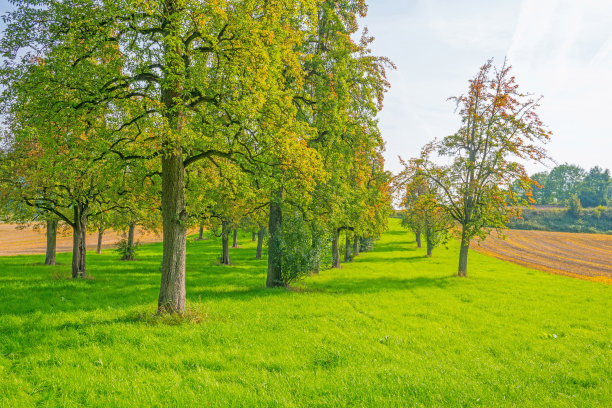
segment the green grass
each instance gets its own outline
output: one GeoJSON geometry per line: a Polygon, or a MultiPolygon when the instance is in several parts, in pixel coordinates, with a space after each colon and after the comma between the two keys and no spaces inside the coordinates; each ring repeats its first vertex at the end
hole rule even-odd
{"type": "Polygon", "coordinates": [[[232,250],[233,267],[215,265],[219,241],[188,242],[188,298],[191,320],[155,319],[161,245],[142,246],[137,262],[123,263],[113,251],[88,255],[88,272],[96,279],[76,282],[56,277],[69,275],[70,254],[58,254],[58,267],[44,267],[42,255],[0,258],[0,407],[40,406],[285,407],[515,406],[519,407],[612,406],[612,292],[610,286],[538,272],[471,252],[467,279],[455,278],[457,246],[435,251],[433,260],[414,247],[413,237],[391,219],[391,231],[381,238],[374,252],[363,254],[341,270],[326,270],[319,276],[304,280],[295,291],[264,289],[266,261],[254,261],[254,244],[244,236],[241,249],[232,250]]]}

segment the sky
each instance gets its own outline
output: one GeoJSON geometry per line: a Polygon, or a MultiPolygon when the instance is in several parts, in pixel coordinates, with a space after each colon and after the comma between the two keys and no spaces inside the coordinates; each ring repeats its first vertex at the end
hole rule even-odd
{"type": "MultiPolygon", "coordinates": [[[[454,133],[459,128],[459,118],[454,111],[454,105],[446,99],[467,92],[468,81],[490,57],[499,66],[507,56],[521,90],[544,96],[538,113],[553,135],[547,146],[549,154],[558,164],[571,163],[588,169],[596,165],[612,169],[612,0],[369,0],[369,14],[362,22],[376,39],[372,47],[373,54],[389,57],[399,68],[390,73],[391,88],[380,116],[380,127],[386,143],[385,155],[388,169],[394,172],[401,170],[398,157],[408,158],[418,155],[421,147],[430,140],[454,133]]],[[[530,173],[549,170],[555,164],[550,162],[546,165],[525,163],[530,173]]],[[[8,0],[0,0],[0,14],[9,9],[8,0]]],[[[0,20],[0,29],[5,28],[0,20]]]]}
{"type": "MultiPolygon", "coordinates": [[[[419,155],[421,146],[436,137],[440,138],[453,133],[458,129],[460,122],[448,97],[467,93],[468,81],[490,57],[497,66],[507,57],[521,90],[543,96],[538,113],[553,135],[546,147],[550,156],[559,164],[572,163],[588,169],[596,165],[612,169],[612,0],[370,0],[368,17],[363,22],[376,39],[372,47],[374,54],[388,56],[399,68],[390,74],[391,89],[386,98],[384,108],[380,115],[380,126],[386,145],[387,169],[396,172],[401,169],[397,156],[408,158],[419,155]]],[[[529,172],[546,171],[555,164],[550,162],[546,165],[525,163],[529,172]]]]}

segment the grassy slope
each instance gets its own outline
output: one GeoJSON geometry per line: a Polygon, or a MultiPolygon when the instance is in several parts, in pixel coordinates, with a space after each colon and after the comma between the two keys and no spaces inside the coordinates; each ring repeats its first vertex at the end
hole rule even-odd
{"type": "Polygon", "coordinates": [[[138,262],[121,263],[113,252],[88,255],[89,270],[96,280],[76,282],[50,277],[69,272],[70,254],[57,256],[62,265],[51,267],[40,266],[41,256],[0,258],[0,406],[231,406],[608,406],[612,405],[612,287],[601,284],[541,273],[471,252],[468,280],[452,277],[456,264],[456,246],[434,252],[435,259],[423,258],[423,250],[415,250],[411,236],[391,220],[391,232],[385,234],[373,253],[363,254],[352,264],[303,281],[304,292],[264,289],[265,261],[254,261],[254,245],[243,238],[244,248],[231,251],[235,267],[214,266],[219,243],[212,241],[188,243],[188,297],[191,306],[206,315],[202,323],[164,324],[152,319],[159,282],[160,244],[142,247],[138,262]]]}

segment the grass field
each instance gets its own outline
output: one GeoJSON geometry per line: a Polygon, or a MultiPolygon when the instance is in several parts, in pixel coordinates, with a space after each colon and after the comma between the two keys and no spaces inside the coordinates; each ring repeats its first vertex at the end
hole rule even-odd
{"type": "Polygon", "coordinates": [[[544,273],[471,252],[467,279],[455,278],[457,246],[434,251],[434,259],[424,258],[424,250],[415,249],[412,237],[391,220],[391,231],[383,236],[373,252],[364,254],[341,270],[328,270],[301,283],[296,291],[264,289],[266,262],[254,260],[254,245],[243,237],[242,248],[231,251],[234,267],[215,266],[220,244],[215,240],[188,243],[188,297],[191,318],[180,320],[154,318],[160,277],[161,244],[142,247],[138,262],[122,263],[112,251],[88,255],[88,271],[95,280],[69,281],[70,254],[58,254],[58,267],[42,267],[42,256],[0,257],[0,407],[40,406],[277,407],[371,407],[452,406],[583,407],[612,405],[612,286],[544,273]]]}

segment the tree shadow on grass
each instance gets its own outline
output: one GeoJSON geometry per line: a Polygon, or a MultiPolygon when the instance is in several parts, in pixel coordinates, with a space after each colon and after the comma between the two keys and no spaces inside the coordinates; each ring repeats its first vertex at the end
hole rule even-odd
{"type": "Polygon", "coordinates": [[[444,289],[452,283],[451,276],[434,278],[426,277],[398,278],[386,277],[352,279],[349,281],[345,280],[332,282],[328,285],[318,285],[315,287],[324,289],[325,293],[350,294],[358,294],[382,292],[399,290],[403,291],[417,288],[434,287],[444,289]]]}
{"type": "MultiPolygon", "coordinates": [[[[34,257],[20,257],[0,259],[0,291],[3,295],[3,300],[0,304],[0,314],[25,315],[38,312],[46,313],[119,309],[136,306],[149,305],[156,302],[159,292],[161,259],[161,244],[144,245],[135,262],[119,261],[119,255],[107,251],[101,255],[88,252],[88,273],[93,279],[75,281],[67,279],[70,275],[70,253],[58,254],[58,261],[63,264],[51,268],[37,263],[31,266],[23,266],[39,259],[34,257]]],[[[247,300],[257,297],[301,295],[292,290],[270,290],[265,288],[266,260],[254,260],[255,248],[254,243],[245,243],[245,247],[229,250],[234,266],[224,266],[216,263],[221,251],[220,239],[212,239],[205,241],[187,242],[187,296],[189,300],[219,300],[224,299],[247,300]]],[[[421,286],[439,286],[446,283],[426,278],[408,278],[381,277],[369,279],[334,279],[324,286],[315,280],[306,280],[300,285],[305,288],[319,290],[325,293],[360,293],[404,289],[421,286]]],[[[356,259],[356,264],[372,262],[407,263],[420,262],[427,258],[420,256],[385,257],[385,252],[412,254],[416,252],[417,248],[403,248],[403,242],[378,243],[371,257],[365,254],[356,259]]],[[[391,231],[394,235],[406,234],[401,231],[391,231]]]]}

